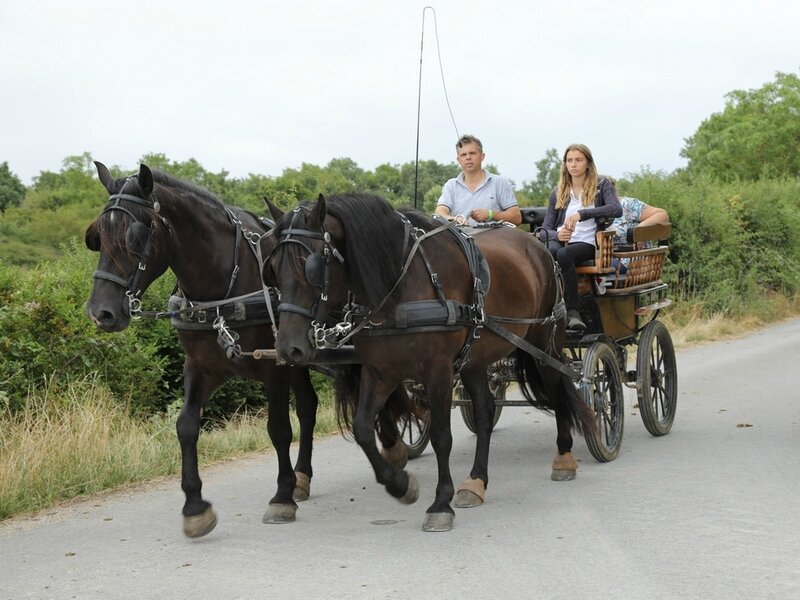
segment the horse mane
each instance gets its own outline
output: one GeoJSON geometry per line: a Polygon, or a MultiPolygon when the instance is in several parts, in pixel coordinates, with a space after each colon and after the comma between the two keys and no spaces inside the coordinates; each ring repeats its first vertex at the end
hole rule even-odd
{"type": "Polygon", "coordinates": [[[192,195],[221,206],[226,206],[218,197],[211,192],[199,186],[184,180],[179,179],[175,177],[158,170],[153,170],[152,173],[154,182],[161,185],[175,190],[187,192],[192,195]]]}
{"type": "MultiPolygon", "coordinates": [[[[428,232],[439,225],[425,214],[409,208],[397,210],[383,197],[368,192],[326,197],[326,207],[329,214],[339,220],[345,232],[346,269],[350,285],[359,290],[360,300],[373,308],[386,297],[398,281],[404,264],[413,242],[405,240],[406,228],[398,216],[398,212],[410,220],[412,226],[428,232]]],[[[443,249],[443,244],[448,241],[441,236],[434,236],[424,242],[432,254],[443,249]]],[[[383,305],[391,311],[398,301],[394,294],[383,305]]]]}
{"type": "MultiPolygon", "coordinates": [[[[127,257],[126,242],[125,238],[128,225],[125,218],[119,218],[113,213],[104,213],[95,219],[87,229],[87,240],[91,235],[98,240],[97,244],[98,248],[102,246],[112,262],[119,267],[127,257]]],[[[161,188],[165,188],[170,192],[183,192],[193,197],[219,208],[221,216],[227,206],[211,192],[192,183],[182,180],[158,170],[152,170],[153,180],[161,188]]],[[[121,178],[116,180],[116,193],[123,192],[143,196],[143,192],[139,184],[138,178],[121,178]]],[[[142,205],[130,203],[125,208],[143,222],[148,222],[158,218],[157,214],[154,209],[142,205]]],[[[258,222],[258,218],[253,212],[237,209],[240,213],[245,212],[253,217],[254,221],[258,222]]],[[[158,251],[158,240],[155,240],[153,251],[158,251]]],[[[159,200],[159,188],[155,192],[155,198],[159,200]]]]}

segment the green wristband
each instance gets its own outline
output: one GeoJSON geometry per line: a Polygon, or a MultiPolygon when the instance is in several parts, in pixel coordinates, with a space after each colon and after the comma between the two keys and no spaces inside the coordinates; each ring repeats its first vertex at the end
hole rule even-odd
{"type": "Polygon", "coordinates": [[[489,220],[493,220],[493,212],[490,208],[488,211],[488,218],[489,220]]]}

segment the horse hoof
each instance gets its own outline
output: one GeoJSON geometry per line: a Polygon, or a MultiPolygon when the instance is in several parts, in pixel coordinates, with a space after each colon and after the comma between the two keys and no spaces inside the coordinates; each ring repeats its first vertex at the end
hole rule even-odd
{"type": "Polygon", "coordinates": [[[296,519],[296,513],[297,509],[296,505],[290,504],[279,504],[270,504],[261,521],[266,524],[282,524],[294,522],[296,519]]]}
{"type": "Polygon", "coordinates": [[[565,470],[553,469],[551,475],[551,480],[556,481],[565,481],[574,480],[576,477],[576,471],[569,470],[565,470]]]}
{"type": "Polygon", "coordinates": [[[454,515],[450,513],[426,513],[423,525],[422,530],[426,532],[444,532],[452,530],[454,521],[454,515]]]}
{"type": "Polygon", "coordinates": [[[413,474],[409,473],[408,476],[408,485],[406,493],[401,497],[397,499],[404,504],[412,504],[417,501],[419,494],[419,485],[417,479],[413,474]]]}
{"type": "Polygon", "coordinates": [[[575,479],[577,470],[577,463],[570,451],[563,454],[557,454],[553,461],[551,479],[555,481],[566,481],[575,479]]]}
{"type": "Polygon", "coordinates": [[[190,516],[184,516],[183,521],[183,531],[186,536],[190,538],[196,538],[204,536],[213,530],[217,523],[217,517],[210,505],[204,512],[198,515],[190,516]]]}
{"type": "Polygon", "coordinates": [[[381,456],[394,467],[399,470],[404,469],[408,462],[408,448],[404,441],[398,439],[393,446],[381,448],[381,456]]]}
{"type": "Polygon", "coordinates": [[[456,494],[453,505],[457,508],[469,508],[479,506],[483,504],[483,500],[476,494],[468,490],[459,490],[456,494]]]}
{"type": "Polygon", "coordinates": [[[455,496],[454,505],[457,508],[469,508],[479,506],[485,502],[485,486],[483,480],[479,478],[475,479],[468,477],[460,486],[455,496]]]}
{"type": "Polygon", "coordinates": [[[310,496],[310,480],[309,476],[302,472],[297,471],[295,472],[296,478],[296,482],[293,494],[293,500],[298,501],[306,501],[310,496]]]}

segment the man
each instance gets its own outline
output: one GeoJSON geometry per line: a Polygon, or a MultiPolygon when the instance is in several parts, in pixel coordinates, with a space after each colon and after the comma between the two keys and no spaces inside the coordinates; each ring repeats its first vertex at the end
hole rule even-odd
{"type": "Polygon", "coordinates": [[[472,227],[478,223],[503,220],[518,225],[523,221],[513,190],[505,179],[482,168],[482,162],[485,157],[480,140],[472,135],[464,135],[456,142],[457,160],[463,171],[455,178],[448,180],[444,186],[436,208],[436,214],[449,218],[463,217],[472,227]]]}

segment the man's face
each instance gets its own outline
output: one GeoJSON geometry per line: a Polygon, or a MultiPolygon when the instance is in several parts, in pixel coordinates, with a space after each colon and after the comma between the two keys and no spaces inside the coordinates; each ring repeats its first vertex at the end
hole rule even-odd
{"type": "Polygon", "coordinates": [[[480,171],[483,159],[485,158],[485,154],[479,149],[478,145],[473,142],[463,145],[458,149],[457,160],[462,169],[466,173],[474,173],[480,171]]]}

